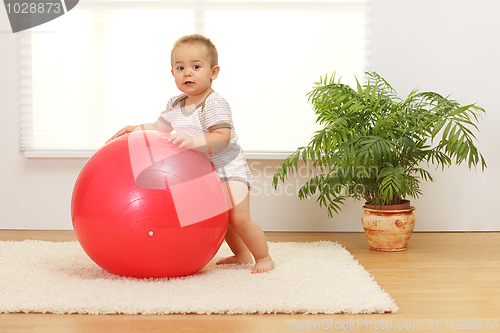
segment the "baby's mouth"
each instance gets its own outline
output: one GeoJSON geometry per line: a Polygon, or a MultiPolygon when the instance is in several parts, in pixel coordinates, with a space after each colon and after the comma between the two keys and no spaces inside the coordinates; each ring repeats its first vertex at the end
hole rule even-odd
{"type": "Polygon", "coordinates": [[[192,85],[195,83],[192,81],[185,81],[185,83],[183,84],[188,85],[192,85]]]}

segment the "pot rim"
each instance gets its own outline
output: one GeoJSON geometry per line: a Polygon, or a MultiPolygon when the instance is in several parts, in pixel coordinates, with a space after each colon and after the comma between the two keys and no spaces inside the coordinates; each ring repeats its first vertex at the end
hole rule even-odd
{"type": "Polygon", "coordinates": [[[392,205],[370,205],[366,203],[363,207],[363,209],[374,212],[402,212],[411,211],[415,210],[415,207],[411,206],[409,200],[402,200],[402,204],[392,205]]]}

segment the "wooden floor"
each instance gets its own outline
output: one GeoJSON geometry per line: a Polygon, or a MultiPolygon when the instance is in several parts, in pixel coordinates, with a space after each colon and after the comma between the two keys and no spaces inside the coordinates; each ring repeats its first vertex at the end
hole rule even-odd
{"type": "MultiPolygon", "coordinates": [[[[385,253],[369,251],[363,233],[267,233],[268,241],[291,241],[304,242],[322,240],[336,241],[343,245],[374,277],[378,284],[394,298],[400,310],[395,314],[359,315],[172,315],[155,316],[101,315],[0,314],[0,332],[117,332],[198,332],[202,333],[221,332],[278,332],[311,331],[314,326],[322,331],[375,332],[390,330],[397,332],[439,332],[462,331],[479,332],[500,332],[500,233],[414,233],[407,251],[398,253],[385,253]]],[[[14,231],[0,230],[0,241],[11,240],[37,239],[55,241],[71,241],[76,239],[72,231],[14,231]]]]}

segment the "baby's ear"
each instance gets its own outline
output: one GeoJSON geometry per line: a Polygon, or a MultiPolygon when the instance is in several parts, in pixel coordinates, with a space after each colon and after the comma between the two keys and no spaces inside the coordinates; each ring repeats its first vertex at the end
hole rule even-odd
{"type": "Polygon", "coordinates": [[[217,78],[220,70],[220,67],[217,65],[216,65],[212,68],[212,72],[211,79],[214,80],[217,78]]]}

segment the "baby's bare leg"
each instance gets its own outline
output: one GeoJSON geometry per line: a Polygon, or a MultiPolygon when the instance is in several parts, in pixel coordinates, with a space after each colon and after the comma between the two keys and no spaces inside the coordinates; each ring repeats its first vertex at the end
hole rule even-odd
{"type": "Polygon", "coordinates": [[[255,259],[255,266],[251,273],[261,273],[271,271],[274,267],[274,263],[269,253],[266,237],[259,225],[251,220],[249,219],[245,222],[239,221],[235,221],[233,227],[250,251],[255,259]]]}
{"type": "Polygon", "coordinates": [[[251,252],[249,251],[247,247],[238,235],[234,230],[231,225],[229,225],[227,231],[225,238],[226,242],[229,246],[234,255],[235,256],[228,257],[220,260],[215,263],[217,264],[250,264],[254,262],[252,256],[251,252]]]}
{"type": "Polygon", "coordinates": [[[226,240],[236,256],[220,260],[219,263],[231,263],[248,262],[248,251],[252,254],[255,260],[255,265],[252,273],[258,273],[270,271],[274,268],[274,263],[269,254],[266,237],[258,224],[251,220],[249,208],[249,196],[248,189],[244,183],[237,181],[228,181],[228,190],[232,199],[233,207],[229,213],[229,221],[231,228],[226,236],[226,240]]]}

